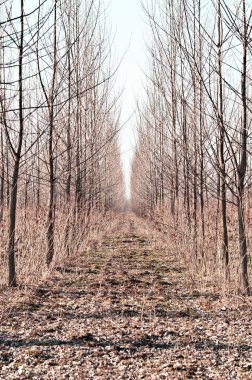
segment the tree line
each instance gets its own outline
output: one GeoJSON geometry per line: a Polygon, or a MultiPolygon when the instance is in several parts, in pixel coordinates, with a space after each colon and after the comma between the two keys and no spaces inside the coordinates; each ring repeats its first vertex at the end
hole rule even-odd
{"type": "Polygon", "coordinates": [[[143,5],[149,28],[150,41],[148,51],[150,64],[146,75],[147,79],[145,101],[138,106],[138,123],[139,139],[132,166],[132,207],[138,214],[153,219],[161,230],[176,242],[176,247],[196,273],[201,270],[203,274],[222,272],[225,283],[230,284],[235,281],[237,270],[240,274],[235,287],[244,294],[250,294],[249,279],[251,272],[251,259],[249,253],[251,246],[251,183],[252,173],[251,150],[251,111],[252,15],[250,2],[245,0],[240,1],[170,0],[161,0],[143,5]]]}
{"type": "Polygon", "coordinates": [[[114,84],[117,68],[111,57],[111,43],[107,26],[105,9],[99,0],[39,0],[32,5],[24,0],[1,1],[0,12],[0,155],[0,223],[3,234],[0,251],[3,259],[7,252],[8,282],[10,286],[17,286],[16,259],[22,257],[22,246],[28,238],[28,224],[33,237],[29,242],[31,252],[40,229],[44,234],[40,255],[41,262],[45,261],[49,267],[53,260],[60,241],[61,247],[69,256],[74,249],[78,233],[86,235],[91,226],[92,214],[97,213],[103,215],[112,210],[121,209],[124,189],[118,141],[119,123],[119,108],[117,104],[118,96],[114,89],[114,84]]]}

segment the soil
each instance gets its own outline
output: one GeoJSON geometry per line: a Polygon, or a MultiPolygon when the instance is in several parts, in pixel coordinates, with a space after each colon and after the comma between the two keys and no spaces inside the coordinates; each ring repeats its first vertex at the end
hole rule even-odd
{"type": "Polygon", "coordinates": [[[1,290],[0,301],[1,330],[0,335],[0,379],[42,379],[77,379],[93,380],[120,379],[218,379],[222,380],[241,379],[252,379],[252,324],[251,299],[242,297],[232,298],[224,298],[212,289],[204,292],[197,288],[176,253],[167,252],[165,248],[155,248],[152,235],[141,230],[134,219],[128,218],[120,223],[120,230],[108,236],[93,250],[76,254],[63,266],[55,268],[50,278],[32,289],[1,290]]]}

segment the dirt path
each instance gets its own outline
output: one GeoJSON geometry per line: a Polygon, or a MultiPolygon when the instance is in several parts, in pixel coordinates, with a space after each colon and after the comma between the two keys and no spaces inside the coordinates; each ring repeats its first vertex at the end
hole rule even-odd
{"type": "MultiPolygon", "coordinates": [[[[0,339],[0,379],[46,379],[50,380],[57,379],[103,379],[219,379],[223,380],[236,379],[252,379],[252,335],[251,310],[245,300],[240,300],[236,304],[221,300],[217,294],[201,294],[188,283],[186,272],[176,257],[154,249],[151,240],[139,233],[134,220],[129,219],[122,224],[120,233],[104,239],[101,246],[91,252],[80,255],[64,268],[58,268],[51,280],[31,294],[20,290],[18,294],[19,300],[14,302],[9,298],[11,307],[7,307],[6,294],[1,294],[2,312],[0,339]]],[[[10,297],[17,298],[17,290],[13,292],[10,297]]]]}

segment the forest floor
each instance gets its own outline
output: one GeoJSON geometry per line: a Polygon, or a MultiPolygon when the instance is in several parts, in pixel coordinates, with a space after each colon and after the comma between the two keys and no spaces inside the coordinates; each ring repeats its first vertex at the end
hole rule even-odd
{"type": "Polygon", "coordinates": [[[163,249],[154,248],[150,236],[137,227],[137,223],[129,218],[120,224],[120,230],[103,239],[102,243],[92,250],[75,255],[70,262],[56,269],[50,278],[40,284],[36,289],[2,290],[0,296],[0,316],[1,320],[0,341],[0,379],[42,379],[104,380],[137,379],[218,379],[222,380],[239,379],[252,379],[252,324],[251,299],[238,298],[234,299],[224,298],[214,291],[201,292],[191,280],[176,254],[168,253],[163,249]]]}

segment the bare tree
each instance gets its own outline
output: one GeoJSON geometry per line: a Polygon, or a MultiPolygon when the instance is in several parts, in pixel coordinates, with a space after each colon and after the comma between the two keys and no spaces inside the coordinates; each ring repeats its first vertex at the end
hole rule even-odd
{"type": "Polygon", "coordinates": [[[185,255],[192,270],[213,271],[223,267],[226,280],[236,276],[238,257],[230,248],[239,242],[242,291],[249,295],[248,250],[248,221],[245,211],[245,205],[248,200],[249,179],[248,154],[250,143],[249,125],[251,124],[251,113],[249,98],[249,68],[251,64],[250,36],[251,32],[251,17],[246,1],[231,5],[223,0],[219,0],[216,4],[200,0],[187,1],[183,0],[176,2],[161,0],[144,7],[150,27],[152,39],[149,49],[151,64],[147,78],[148,84],[146,88],[147,102],[139,108],[139,141],[132,167],[132,203],[134,210],[147,216],[151,215],[158,225],[168,226],[170,217],[168,204],[175,221],[176,234],[171,235],[179,247],[181,243],[177,237],[181,232],[187,240],[188,251],[185,255]],[[158,183],[163,183],[165,208],[161,213],[157,206],[158,183]],[[232,218],[237,207],[237,230],[232,218]],[[157,139],[159,133],[163,136],[157,139]]]}

